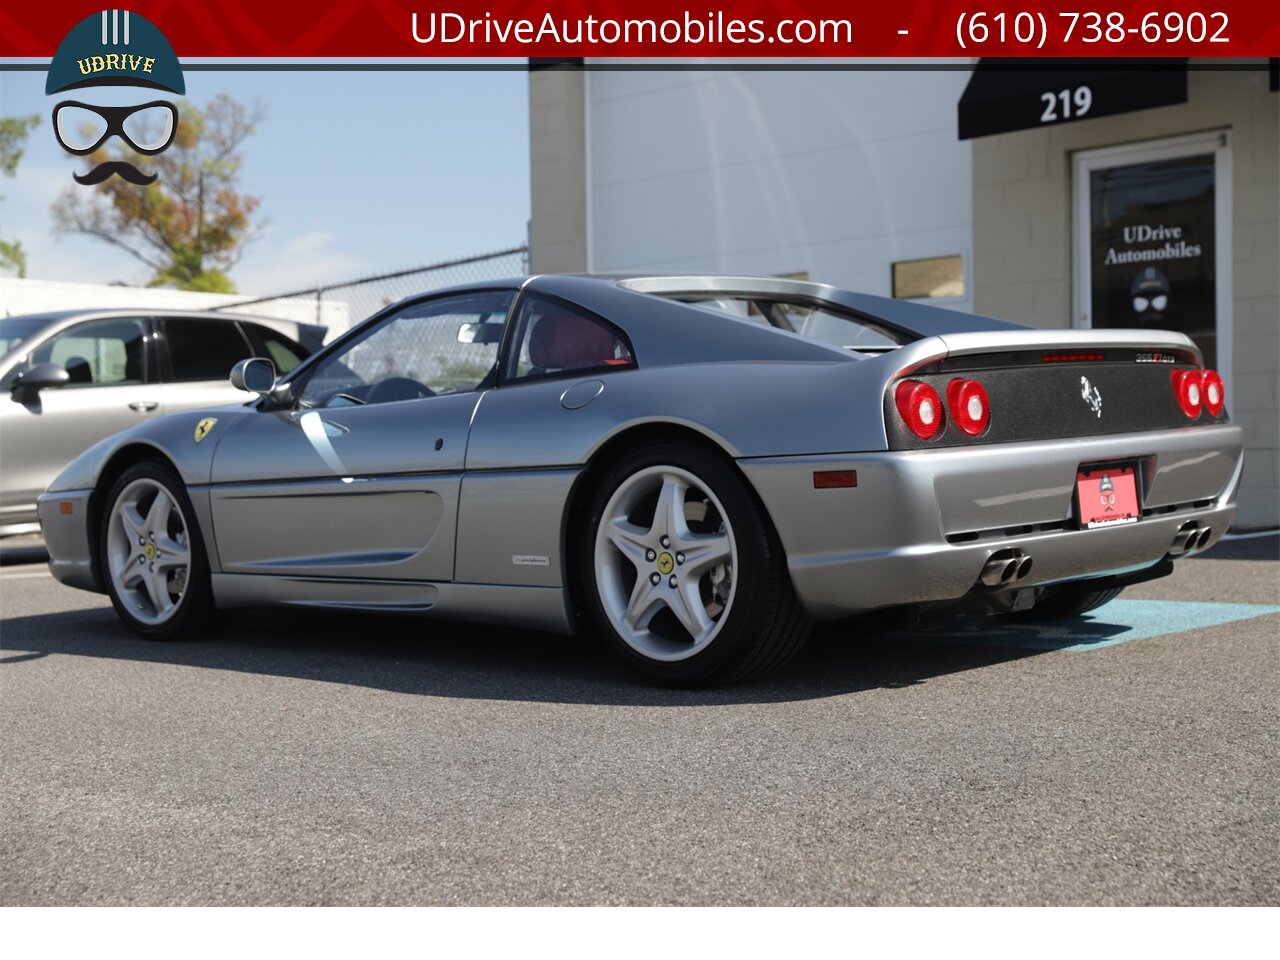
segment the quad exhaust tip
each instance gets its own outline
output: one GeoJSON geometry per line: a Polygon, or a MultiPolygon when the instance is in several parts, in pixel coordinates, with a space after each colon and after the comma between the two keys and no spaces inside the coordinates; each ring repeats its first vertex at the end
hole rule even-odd
{"type": "Polygon", "coordinates": [[[1204,549],[1208,544],[1212,536],[1212,527],[1200,527],[1196,521],[1190,521],[1180,527],[1174,537],[1168,552],[1170,556],[1181,556],[1204,549]]]}
{"type": "Polygon", "coordinates": [[[986,560],[978,577],[978,583],[985,587],[994,588],[1022,580],[1029,574],[1032,568],[1032,558],[1024,553],[1021,549],[1014,548],[997,551],[986,560]]]}
{"type": "MultiPolygon", "coordinates": [[[[997,551],[989,556],[981,569],[977,581],[982,587],[993,588],[1005,586],[1025,579],[1032,571],[1033,558],[1020,548],[1010,548],[997,551]]],[[[1205,549],[1212,537],[1212,528],[1208,526],[1202,527],[1194,520],[1182,525],[1175,535],[1168,552],[1171,557],[1182,556],[1205,549]]]]}

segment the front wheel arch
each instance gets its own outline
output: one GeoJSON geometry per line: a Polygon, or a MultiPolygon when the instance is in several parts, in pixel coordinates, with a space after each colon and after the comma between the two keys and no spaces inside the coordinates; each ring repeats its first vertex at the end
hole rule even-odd
{"type": "Polygon", "coordinates": [[[124,446],[112,454],[100,472],[88,501],[87,534],[92,575],[101,592],[106,593],[106,577],[100,567],[100,536],[105,500],[118,479],[129,469],[143,462],[153,462],[181,475],[173,461],[157,447],[142,443],[135,443],[124,446]]]}
{"type": "Polygon", "coordinates": [[[219,619],[212,593],[210,566],[203,535],[185,482],[173,465],[155,458],[141,458],[123,469],[103,492],[102,509],[98,515],[96,556],[103,587],[122,622],[145,639],[164,640],[201,635],[216,627],[219,619]]]}

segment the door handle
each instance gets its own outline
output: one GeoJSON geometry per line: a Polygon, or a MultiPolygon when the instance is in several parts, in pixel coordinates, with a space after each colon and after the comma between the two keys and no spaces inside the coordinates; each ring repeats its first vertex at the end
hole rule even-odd
{"type": "Polygon", "coordinates": [[[129,408],[137,412],[149,412],[157,408],[159,402],[152,400],[142,400],[132,402],[128,404],[129,408]]]}

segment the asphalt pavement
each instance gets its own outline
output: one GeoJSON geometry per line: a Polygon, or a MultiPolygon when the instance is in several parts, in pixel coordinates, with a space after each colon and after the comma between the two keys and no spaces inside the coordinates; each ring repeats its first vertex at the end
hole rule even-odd
{"type": "Polygon", "coordinates": [[[827,626],[785,672],[754,683],[712,691],[668,691],[641,683],[588,641],[407,619],[279,613],[240,615],[211,639],[161,645],[136,639],[118,623],[106,598],[58,586],[32,558],[6,551],[0,573],[0,905],[26,904],[739,904],[1280,904],[1280,716],[1280,543],[1273,537],[1226,544],[1075,623],[1025,626],[1002,620],[876,634],[849,624],[827,626]]]}

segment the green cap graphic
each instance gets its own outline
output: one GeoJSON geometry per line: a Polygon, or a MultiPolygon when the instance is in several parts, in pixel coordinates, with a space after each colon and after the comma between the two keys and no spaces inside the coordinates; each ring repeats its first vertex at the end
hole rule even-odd
{"type": "Polygon", "coordinates": [[[46,95],[70,89],[102,85],[146,86],[185,95],[185,86],[180,65],[171,45],[158,28],[140,15],[123,10],[106,10],[85,19],[75,26],[61,42],[51,63],[46,84],[46,95]]]}

